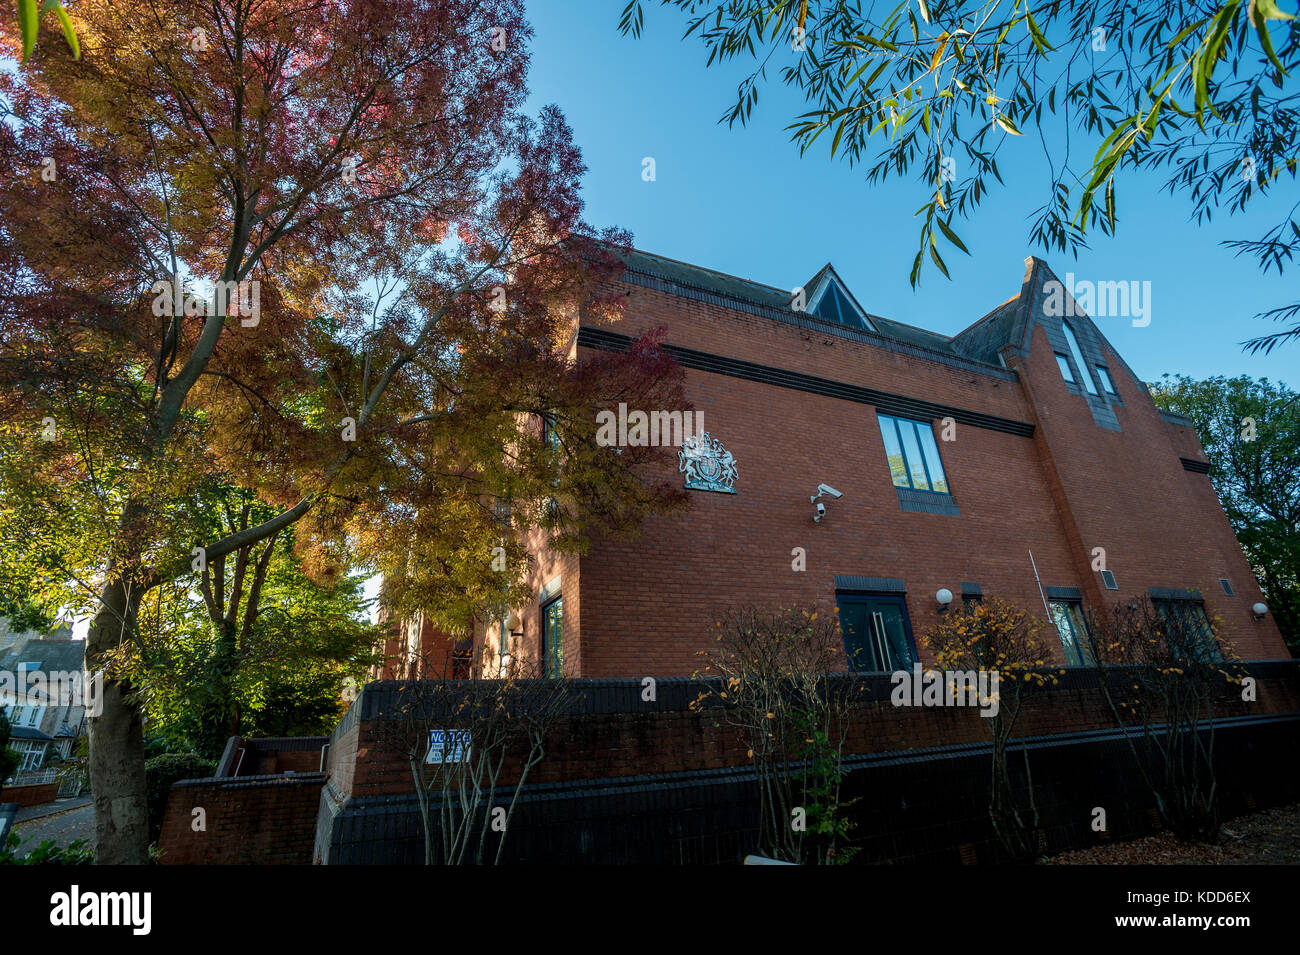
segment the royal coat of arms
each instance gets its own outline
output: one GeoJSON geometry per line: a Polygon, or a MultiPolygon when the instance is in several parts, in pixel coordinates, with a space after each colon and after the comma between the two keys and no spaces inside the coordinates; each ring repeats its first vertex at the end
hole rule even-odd
{"type": "Polygon", "coordinates": [[[736,494],[733,486],[737,476],[737,466],[733,455],[725,449],[719,440],[711,437],[707,431],[701,434],[688,436],[682,443],[679,453],[679,471],[685,473],[685,488],[736,494]]]}

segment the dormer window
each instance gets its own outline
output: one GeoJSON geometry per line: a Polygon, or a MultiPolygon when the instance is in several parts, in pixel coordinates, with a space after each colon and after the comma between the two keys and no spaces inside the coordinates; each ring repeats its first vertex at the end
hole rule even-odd
{"type": "Polygon", "coordinates": [[[862,324],[856,313],[844,299],[835,283],[830,283],[814,311],[817,316],[853,327],[861,327],[862,324]]]}
{"type": "MultiPolygon", "coordinates": [[[[1083,386],[1090,395],[1098,395],[1097,389],[1089,372],[1089,365],[1085,362],[1077,339],[1069,323],[1062,321],[1062,328],[1072,357],[1075,365],[1079,371],[1083,386]]],[[[1061,356],[1058,355],[1058,363],[1061,356]]]]}
{"type": "Polygon", "coordinates": [[[818,317],[849,328],[874,330],[871,323],[837,275],[829,264],[808,285],[812,289],[807,312],[818,317]]]}

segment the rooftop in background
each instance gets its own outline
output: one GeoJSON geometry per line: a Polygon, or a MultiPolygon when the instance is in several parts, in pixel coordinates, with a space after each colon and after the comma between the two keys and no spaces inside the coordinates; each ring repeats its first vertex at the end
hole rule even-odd
{"type": "Polygon", "coordinates": [[[43,636],[30,634],[17,634],[15,640],[0,648],[0,671],[16,672],[19,665],[25,663],[36,664],[36,668],[46,672],[65,672],[82,671],[84,664],[84,641],[73,638],[68,628],[62,627],[52,633],[43,636]]]}

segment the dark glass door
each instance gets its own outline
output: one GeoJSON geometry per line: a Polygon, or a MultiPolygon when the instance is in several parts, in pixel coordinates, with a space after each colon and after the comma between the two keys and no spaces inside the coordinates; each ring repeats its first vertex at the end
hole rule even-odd
{"type": "Polygon", "coordinates": [[[841,627],[850,669],[862,672],[888,672],[911,669],[917,658],[913,644],[904,601],[901,596],[859,596],[839,595],[837,599],[840,615],[841,627]]]}

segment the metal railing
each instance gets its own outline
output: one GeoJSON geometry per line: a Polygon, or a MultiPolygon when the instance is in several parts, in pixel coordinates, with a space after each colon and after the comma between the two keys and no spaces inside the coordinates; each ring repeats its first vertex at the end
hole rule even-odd
{"type": "Polygon", "coordinates": [[[52,768],[44,769],[20,771],[14,774],[11,782],[7,785],[18,786],[47,784],[56,781],[56,770],[52,768]]]}

